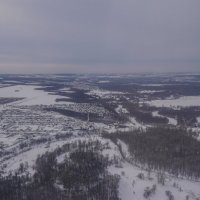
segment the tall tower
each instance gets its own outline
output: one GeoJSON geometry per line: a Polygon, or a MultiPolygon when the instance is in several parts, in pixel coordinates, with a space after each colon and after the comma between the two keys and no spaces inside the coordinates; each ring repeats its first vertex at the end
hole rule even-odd
{"type": "Polygon", "coordinates": [[[87,117],[87,121],[88,123],[90,119],[89,118],[89,111],[87,117]]]}

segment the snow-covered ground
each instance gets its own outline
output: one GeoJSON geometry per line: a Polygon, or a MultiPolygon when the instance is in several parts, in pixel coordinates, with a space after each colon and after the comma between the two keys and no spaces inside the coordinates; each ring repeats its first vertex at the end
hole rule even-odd
{"type": "MultiPolygon", "coordinates": [[[[149,199],[158,200],[165,199],[167,200],[166,191],[170,191],[173,196],[175,200],[185,200],[187,196],[192,200],[197,200],[200,196],[199,190],[200,186],[200,182],[196,181],[189,180],[181,178],[177,178],[166,173],[164,175],[165,182],[164,185],[158,182],[158,171],[147,171],[144,169],[131,162],[131,156],[129,152],[128,147],[125,143],[118,139],[117,144],[115,144],[107,139],[105,139],[97,135],[93,135],[89,136],[77,137],[64,141],[62,140],[53,142],[48,146],[45,144],[38,145],[36,148],[26,151],[19,155],[6,162],[8,170],[13,170],[18,169],[20,162],[28,162],[29,166],[28,170],[32,175],[34,171],[33,167],[36,159],[39,154],[41,155],[47,151],[52,151],[58,147],[63,145],[67,143],[72,143],[78,141],[99,140],[103,146],[107,146],[110,148],[105,148],[102,150],[102,154],[109,157],[109,159],[117,161],[117,163],[114,163],[108,167],[109,173],[120,176],[119,189],[119,197],[123,200],[130,200],[137,199],[142,200],[149,199]],[[152,193],[149,198],[144,198],[144,193],[147,187],[151,188],[154,186],[155,188],[155,193],[152,193]],[[139,177],[140,174],[142,178],[139,177]],[[121,149],[120,151],[119,146],[121,149]]],[[[57,158],[58,162],[62,162],[67,154],[62,154],[57,158]]]]}
{"type": "MultiPolygon", "coordinates": [[[[130,103],[132,99],[137,98],[137,92],[130,94],[130,90],[122,92],[103,89],[99,89],[96,85],[98,82],[101,86],[108,85],[102,83],[108,83],[114,81],[108,78],[121,78],[121,76],[98,76],[102,79],[96,79],[94,84],[88,84],[90,80],[87,80],[87,83],[78,81],[79,79],[73,82],[63,84],[59,91],[66,94],[77,92],[72,88],[87,90],[89,95],[96,96],[103,99],[110,98],[108,103],[114,105],[115,111],[120,115],[128,116],[128,120],[121,123],[117,121],[106,122],[106,118],[111,113],[99,103],[86,103],[62,102],[56,102],[56,98],[68,98],[64,96],[55,95],[42,90],[38,90],[37,81],[33,82],[28,85],[19,85],[11,86],[10,84],[19,84],[18,81],[8,81],[9,84],[0,84],[0,98],[24,98],[15,102],[0,106],[0,146],[3,153],[0,159],[0,167],[7,175],[10,170],[13,171],[17,170],[20,164],[26,162],[29,164],[29,170],[32,175],[33,167],[38,154],[42,154],[48,151],[53,151],[59,146],[81,140],[98,140],[103,144],[109,143],[109,148],[103,149],[102,154],[107,156],[111,159],[117,158],[118,163],[109,166],[109,173],[120,175],[119,190],[119,195],[122,200],[141,200],[145,199],[144,192],[147,187],[151,188],[156,185],[155,193],[148,199],[161,200],[167,200],[166,191],[171,191],[175,200],[197,200],[200,196],[200,182],[183,179],[174,177],[165,173],[165,185],[161,185],[158,181],[157,176],[158,172],[149,172],[134,163],[131,157],[128,146],[119,139],[115,145],[111,140],[100,137],[102,132],[110,133],[117,132],[130,131],[134,129],[141,129],[145,130],[149,125],[139,122],[133,117],[129,116],[129,111],[122,106],[127,102],[120,100],[124,98],[130,103]],[[64,109],[80,113],[92,113],[98,114],[102,117],[102,121],[86,121],[73,117],[65,116],[54,112],[46,111],[45,108],[51,108],[64,109]],[[140,173],[144,174],[144,178],[137,178],[140,173]]],[[[156,107],[187,106],[200,105],[200,96],[185,96],[178,99],[174,99],[174,93],[168,99],[149,101],[147,103],[156,107]]],[[[169,119],[169,124],[177,125],[176,119],[160,115],[157,111],[153,111],[152,116],[165,117],[169,119]]],[[[140,89],[138,93],[145,94],[152,94],[165,91],[153,89],[149,90],[145,88],[145,90],[140,89]]],[[[170,84],[161,84],[141,84],[141,86],[159,87],[170,84]]],[[[63,161],[65,155],[61,155],[58,159],[59,163],[63,161]]],[[[54,75],[48,77],[55,79],[61,77],[54,75]]],[[[200,127],[193,128],[196,132],[200,132],[200,127]]],[[[32,76],[26,75],[21,78],[29,78],[32,76]]],[[[200,117],[197,117],[197,124],[200,123],[200,117]]],[[[42,79],[42,74],[37,76],[42,79]]]]}
{"type": "Polygon", "coordinates": [[[117,105],[119,106],[115,109],[116,112],[120,114],[123,113],[129,113],[128,110],[121,105],[117,105]]]}
{"type": "Polygon", "coordinates": [[[73,89],[72,91],[71,88],[67,87],[60,89],[59,91],[67,93],[74,93],[73,89]]]}
{"type": "Polygon", "coordinates": [[[110,91],[97,89],[96,90],[92,90],[86,94],[91,95],[95,95],[101,97],[109,96],[112,95],[116,95],[123,94],[123,92],[115,91],[110,91]]]}
{"type": "Polygon", "coordinates": [[[154,111],[153,113],[152,111],[152,116],[153,116],[157,117],[155,116],[161,117],[165,117],[169,120],[169,124],[176,126],[177,124],[177,120],[173,118],[165,116],[159,114],[158,111],[154,111]]]}
{"type": "Polygon", "coordinates": [[[139,129],[141,128],[145,130],[148,126],[149,125],[145,125],[143,124],[138,122],[134,117],[130,117],[129,120],[130,120],[130,124],[133,125],[130,127],[134,128],[139,129]]]}
{"type": "Polygon", "coordinates": [[[183,107],[196,106],[200,106],[200,96],[184,96],[182,97],[181,97],[177,99],[171,99],[159,100],[147,101],[146,103],[152,106],[159,107],[177,107],[179,106],[183,107]]]}
{"type": "Polygon", "coordinates": [[[155,93],[164,92],[164,90],[140,90],[142,91],[137,91],[141,94],[154,94],[155,93]]]}
{"type": "Polygon", "coordinates": [[[110,83],[110,81],[108,80],[102,80],[97,83],[110,83]]]}
{"type": "Polygon", "coordinates": [[[120,165],[113,165],[109,167],[109,171],[113,174],[116,174],[120,176],[119,191],[119,195],[122,200],[131,200],[136,199],[140,200],[151,199],[155,200],[168,199],[166,195],[166,191],[170,191],[174,197],[175,200],[185,200],[188,195],[188,199],[195,200],[200,198],[200,194],[199,190],[200,186],[200,182],[196,181],[193,181],[175,177],[165,173],[165,184],[163,185],[158,182],[158,172],[153,171],[149,172],[143,169],[128,161],[130,156],[126,144],[121,141],[118,141],[122,149],[122,151],[126,158],[124,160],[117,146],[112,143],[110,145],[111,149],[109,150],[110,154],[107,149],[107,154],[111,156],[119,158],[120,165]],[[154,184],[156,187],[155,192],[148,198],[144,198],[144,192],[147,187],[152,188],[154,184]],[[137,176],[142,173],[144,177],[142,179],[137,176]]]}
{"type": "Polygon", "coordinates": [[[154,84],[148,83],[150,84],[142,84],[142,86],[156,87],[159,87],[164,85],[166,84],[154,84]]]}
{"type": "Polygon", "coordinates": [[[49,93],[42,90],[37,90],[40,88],[35,86],[29,85],[16,85],[14,86],[0,88],[0,97],[9,98],[24,98],[24,99],[14,103],[14,104],[23,105],[47,105],[56,104],[60,104],[60,102],[56,102],[56,99],[59,98],[64,98],[61,96],[50,94],[49,93]]]}

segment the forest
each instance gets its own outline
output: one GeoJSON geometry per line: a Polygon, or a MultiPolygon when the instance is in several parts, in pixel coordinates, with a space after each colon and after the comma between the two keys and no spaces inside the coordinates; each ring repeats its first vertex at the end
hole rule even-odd
{"type": "Polygon", "coordinates": [[[159,127],[149,128],[145,131],[139,130],[135,130],[127,132],[121,132],[109,134],[104,134],[104,137],[111,139],[113,142],[117,143],[118,138],[119,139],[125,142],[128,146],[133,158],[133,162],[136,163],[142,164],[143,166],[147,166],[148,170],[162,170],[170,173],[177,176],[185,176],[196,179],[200,177],[200,142],[195,138],[195,134],[182,128],[165,127],[159,127]]]}
{"type": "Polygon", "coordinates": [[[119,177],[115,175],[110,175],[107,170],[107,168],[110,163],[107,157],[102,156],[96,149],[100,143],[95,143],[91,148],[90,143],[79,142],[78,144],[65,144],[62,148],[58,148],[52,152],[46,152],[44,155],[38,156],[34,169],[34,175],[32,176],[26,171],[27,165],[22,163],[19,168],[18,172],[12,173],[6,176],[0,176],[0,194],[1,200],[47,200],[45,199],[54,200],[61,200],[65,199],[82,200],[91,199],[100,200],[104,199],[113,200],[118,200],[118,187],[119,177]],[[57,158],[66,152],[66,155],[62,162],[58,162],[57,158]]]}

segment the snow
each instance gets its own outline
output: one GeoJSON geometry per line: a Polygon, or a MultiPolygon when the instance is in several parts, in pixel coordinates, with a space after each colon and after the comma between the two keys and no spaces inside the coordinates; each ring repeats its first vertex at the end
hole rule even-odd
{"type": "Polygon", "coordinates": [[[183,107],[196,106],[200,106],[200,96],[185,96],[181,97],[177,99],[171,99],[159,100],[147,101],[146,103],[150,105],[150,106],[161,107],[177,107],[179,106],[183,107]]]}
{"type": "Polygon", "coordinates": [[[15,81],[11,80],[13,81],[4,81],[5,83],[9,82],[7,83],[17,83],[17,84],[22,82],[20,81],[15,81]]]}
{"type": "Polygon", "coordinates": [[[197,117],[197,123],[200,123],[200,117],[197,117]]]}
{"type": "Polygon", "coordinates": [[[115,91],[111,91],[105,90],[95,89],[97,90],[92,90],[86,94],[91,95],[95,95],[101,97],[103,97],[107,95],[111,95],[124,94],[123,92],[115,91]]]}
{"type": "Polygon", "coordinates": [[[137,121],[136,120],[134,117],[130,117],[129,119],[131,123],[132,127],[136,128],[137,129],[141,128],[145,130],[147,128],[147,124],[146,126],[142,124],[137,121]]]}
{"type": "Polygon", "coordinates": [[[32,173],[33,173],[32,167],[35,165],[35,162],[39,154],[40,155],[41,155],[48,151],[52,151],[58,147],[64,145],[62,144],[67,143],[64,141],[58,141],[51,143],[47,149],[47,144],[43,144],[29,150],[22,153],[10,159],[7,162],[3,163],[7,165],[6,170],[7,172],[12,171],[18,170],[20,163],[24,163],[27,162],[29,166],[29,172],[32,173]]]}
{"type": "MultiPolygon", "coordinates": [[[[134,200],[132,199],[144,200],[146,199],[144,196],[144,191],[146,187],[152,188],[153,185],[156,185],[156,189],[154,194],[147,199],[159,200],[164,199],[168,199],[165,193],[168,189],[173,195],[175,200],[178,199],[186,199],[187,194],[191,200],[195,200],[200,197],[199,189],[200,185],[200,182],[175,177],[166,173],[165,174],[165,184],[163,185],[159,184],[157,178],[157,171],[152,171],[149,173],[145,170],[126,160],[128,159],[123,159],[119,151],[115,145],[110,141],[109,144],[110,148],[108,154],[113,157],[114,155],[119,158],[119,162],[121,162],[120,167],[118,167],[115,165],[111,165],[108,169],[111,174],[115,174],[120,176],[119,189],[119,197],[123,200],[134,200]],[[144,179],[139,179],[138,176],[139,172],[144,174],[144,179]],[[176,184],[176,186],[173,185],[176,184]]],[[[121,141],[118,140],[118,144],[120,143],[122,148],[122,152],[127,152],[128,150],[127,145],[121,141]]]]}
{"type": "Polygon", "coordinates": [[[169,117],[167,117],[169,121],[169,124],[176,126],[178,123],[176,119],[169,117]]]}
{"type": "Polygon", "coordinates": [[[130,164],[128,163],[123,163],[123,169],[118,169],[116,168],[111,170],[119,175],[120,175],[123,170],[125,173],[125,176],[121,175],[121,178],[119,186],[119,194],[121,199],[124,200],[128,200],[137,199],[141,200],[145,199],[143,195],[146,187],[150,187],[151,188],[155,183],[156,185],[156,189],[155,194],[152,195],[149,199],[159,200],[163,199],[167,199],[165,192],[167,190],[171,191],[175,198],[176,199],[185,199],[186,195],[190,195],[190,192],[197,196],[199,192],[198,188],[200,185],[199,183],[195,183],[188,181],[178,181],[180,180],[174,178],[170,180],[168,176],[166,182],[165,186],[158,184],[156,176],[156,174],[154,173],[151,174],[152,181],[147,178],[147,172],[141,170],[136,168],[130,164]],[[144,173],[146,179],[142,180],[138,179],[137,176],[140,173],[144,173]],[[184,191],[179,191],[179,188],[172,187],[174,182],[178,183],[179,187],[184,191]]]}
{"type": "Polygon", "coordinates": [[[145,126],[142,126],[142,125],[138,123],[138,125],[134,123],[130,122],[128,122],[122,125],[124,125],[124,128],[119,128],[118,125],[108,125],[101,123],[94,123],[93,125],[99,132],[100,133],[104,132],[104,131],[108,133],[114,133],[118,131],[121,132],[125,132],[130,131],[134,129],[143,128],[145,128],[145,126]]]}
{"type": "Polygon", "coordinates": [[[12,85],[10,84],[1,84],[0,82],[0,88],[8,87],[12,85]]]}
{"type": "Polygon", "coordinates": [[[200,141],[200,127],[191,127],[193,128],[188,128],[188,130],[191,130],[197,134],[196,139],[200,141]]]}
{"type": "Polygon", "coordinates": [[[129,120],[130,121],[120,125],[124,126],[125,127],[121,128],[120,129],[119,124],[115,123],[117,124],[108,125],[101,123],[93,123],[93,126],[100,132],[98,133],[102,133],[104,131],[108,133],[114,133],[118,131],[121,132],[126,132],[131,131],[137,129],[143,129],[145,130],[148,126],[149,125],[144,125],[136,121],[137,120],[133,117],[130,117],[129,120]]]}
{"type": "Polygon", "coordinates": [[[59,90],[59,91],[67,93],[73,93],[75,92],[70,89],[72,88],[67,87],[65,88],[63,88],[59,90]]]}
{"type": "Polygon", "coordinates": [[[125,156],[127,160],[128,159],[131,157],[128,146],[121,140],[119,138],[117,141],[118,146],[119,144],[121,148],[122,153],[123,151],[123,156],[125,156]]]}
{"type": "Polygon", "coordinates": [[[17,86],[12,86],[8,87],[0,88],[0,97],[13,98],[24,98],[24,99],[14,103],[14,104],[23,105],[47,105],[56,104],[60,104],[60,102],[56,102],[56,99],[59,98],[63,98],[62,96],[50,94],[46,92],[41,90],[36,90],[40,87],[36,87],[31,85],[15,85],[17,86]]]}
{"type": "MultiPolygon", "coordinates": [[[[0,143],[5,148],[5,152],[12,152],[13,154],[9,157],[3,156],[1,162],[6,165],[5,173],[9,173],[9,170],[14,171],[18,168],[20,163],[28,162],[29,166],[28,171],[33,175],[33,167],[38,154],[42,154],[48,151],[52,151],[59,146],[81,140],[99,140],[103,144],[109,143],[109,148],[102,149],[102,154],[109,156],[109,158],[117,157],[121,165],[111,165],[108,169],[111,174],[116,174],[120,176],[119,189],[119,195],[122,200],[131,200],[136,199],[141,200],[145,199],[143,195],[146,187],[152,187],[155,183],[157,187],[155,194],[148,199],[160,200],[167,199],[165,192],[167,190],[171,191],[175,198],[175,200],[180,199],[186,199],[186,195],[190,196],[190,200],[200,198],[200,182],[184,179],[176,178],[166,173],[166,183],[164,186],[159,184],[156,177],[157,171],[151,172],[150,179],[146,170],[136,165],[133,161],[127,145],[122,140],[118,140],[116,145],[108,139],[102,138],[99,133],[105,131],[109,133],[120,131],[128,131],[140,128],[145,130],[149,126],[138,122],[134,117],[130,117],[128,122],[124,124],[114,123],[108,125],[103,123],[86,122],[54,113],[42,111],[42,106],[37,106],[42,104],[47,105],[57,104],[58,108],[73,110],[79,112],[98,113],[102,113],[106,115],[104,110],[100,107],[96,106],[81,104],[76,105],[75,103],[68,105],[68,102],[59,103],[55,102],[56,98],[63,98],[62,96],[51,94],[42,90],[35,90],[40,86],[26,85],[15,85],[15,86],[0,84],[0,97],[21,98],[25,99],[9,104],[6,106],[0,106],[2,116],[0,132],[0,143]],[[91,134],[85,135],[80,129],[95,130],[95,137],[91,134]],[[44,138],[50,139],[41,143],[30,143],[34,141],[44,138]],[[20,144],[26,142],[29,146],[22,149],[18,148],[20,144]],[[139,173],[143,173],[145,177],[143,181],[137,177],[139,173]],[[70,136],[65,138],[56,138],[57,135],[70,136]],[[179,188],[173,186],[174,183],[178,184],[179,188]],[[179,190],[180,186],[183,191],[179,190]],[[119,128],[121,124],[123,128],[119,128]],[[118,149],[120,145],[121,150],[118,149]]],[[[170,99],[150,101],[148,103],[159,107],[163,105],[165,106],[192,105],[200,105],[200,96],[183,97],[176,99],[170,95],[170,99]]],[[[103,97],[125,94],[121,92],[96,89],[96,87],[90,87],[91,91],[87,94],[103,97]]],[[[160,115],[158,111],[154,111],[151,115],[156,116],[165,117],[169,119],[169,124],[177,125],[176,119],[160,115]]],[[[120,103],[115,110],[119,113],[129,113],[127,109],[120,103]]],[[[148,90],[138,91],[142,94],[152,94],[156,92],[162,92],[162,90],[148,90]]],[[[74,92],[66,83],[66,87],[59,90],[66,93],[70,93],[74,92]]],[[[68,153],[64,153],[56,158],[58,162],[63,162],[68,153]]],[[[148,84],[145,86],[161,86],[165,84],[148,84]]],[[[196,126],[193,130],[200,133],[200,128],[196,126]]],[[[111,81],[101,80],[97,83],[106,83],[111,81]]],[[[199,124],[200,122],[200,117],[196,117],[199,124]]]]}
{"type": "Polygon", "coordinates": [[[110,83],[110,81],[106,80],[102,80],[97,83],[110,83]]]}
{"type": "Polygon", "coordinates": [[[123,76],[119,75],[100,75],[97,77],[102,78],[121,78],[123,76]]]}
{"type": "Polygon", "coordinates": [[[153,113],[152,111],[152,116],[153,116],[157,117],[155,116],[160,117],[165,117],[169,120],[169,124],[176,126],[177,124],[177,120],[173,118],[165,116],[159,114],[158,111],[154,111],[153,113]]]}
{"type": "Polygon", "coordinates": [[[152,94],[162,92],[164,92],[164,90],[143,90],[141,91],[137,91],[141,94],[152,94]]]}
{"type": "Polygon", "coordinates": [[[118,106],[115,110],[116,112],[120,114],[121,113],[129,113],[126,108],[125,109],[122,105],[118,105],[118,106]]]}
{"type": "Polygon", "coordinates": [[[142,86],[148,86],[157,87],[165,85],[166,84],[142,84],[142,86]]]}
{"type": "Polygon", "coordinates": [[[68,154],[69,153],[64,153],[62,154],[55,159],[57,159],[57,163],[63,163],[65,159],[68,154]]]}
{"type": "Polygon", "coordinates": [[[0,134],[0,143],[6,146],[10,146],[14,144],[18,139],[18,135],[12,136],[11,137],[7,136],[4,134],[0,134]]]}

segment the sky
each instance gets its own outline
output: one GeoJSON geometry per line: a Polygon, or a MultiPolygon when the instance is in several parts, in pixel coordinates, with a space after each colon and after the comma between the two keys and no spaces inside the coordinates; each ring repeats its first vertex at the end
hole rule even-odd
{"type": "Polygon", "coordinates": [[[200,0],[90,0],[0,0],[0,73],[107,73],[170,72],[200,72],[200,0]]]}

